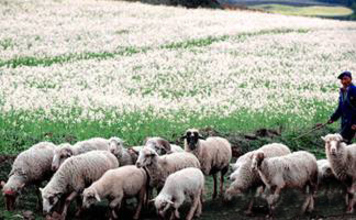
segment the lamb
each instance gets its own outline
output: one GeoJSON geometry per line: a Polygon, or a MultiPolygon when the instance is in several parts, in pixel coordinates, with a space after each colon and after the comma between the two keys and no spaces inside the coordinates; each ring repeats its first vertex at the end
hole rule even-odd
{"type": "Polygon", "coordinates": [[[325,150],[327,158],[330,163],[331,168],[334,174],[339,181],[346,185],[347,189],[346,201],[347,209],[347,213],[353,213],[354,209],[356,192],[356,144],[348,145],[345,144],[341,135],[336,133],[337,134],[329,134],[321,138],[325,141],[325,150]]]}
{"type": "Polygon", "coordinates": [[[49,179],[52,174],[51,168],[51,164],[54,153],[53,153],[56,147],[57,146],[50,142],[41,142],[34,145],[28,149],[19,154],[16,158],[12,166],[7,183],[1,181],[2,191],[5,198],[6,202],[5,202],[7,210],[12,210],[15,208],[14,204],[17,197],[25,186],[33,185],[37,186],[37,191],[36,189],[39,205],[41,200],[40,194],[38,189],[43,181],[49,179]]]}
{"type": "Polygon", "coordinates": [[[71,157],[64,162],[45,187],[41,190],[43,201],[43,211],[46,213],[50,213],[64,196],[69,195],[66,199],[61,216],[64,220],[66,215],[68,207],[73,199],[84,190],[84,188],[100,178],[107,170],[119,167],[119,163],[116,157],[108,151],[91,151],[86,153],[71,157]]]}
{"type": "MultiPolygon", "coordinates": [[[[268,144],[263,146],[257,150],[249,152],[239,158],[233,166],[235,167],[235,171],[230,175],[230,180],[233,181],[230,186],[226,191],[224,195],[224,201],[230,201],[233,196],[241,194],[248,191],[250,189],[256,189],[263,186],[263,188],[258,191],[264,190],[264,184],[260,178],[257,171],[251,169],[252,163],[252,158],[255,152],[263,152],[267,158],[286,155],[291,153],[290,149],[286,146],[282,144],[278,143],[268,144]]],[[[247,209],[246,214],[251,214],[252,212],[253,203],[254,199],[252,198],[247,209]]],[[[259,193],[256,195],[259,196],[259,193]]]]}
{"type": "Polygon", "coordinates": [[[199,140],[203,138],[202,137],[197,129],[188,129],[183,137],[185,140],[184,147],[185,145],[185,151],[194,154],[198,158],[201,165],[202,172],[206,175],[212,175],[214,180],[214,189],[212,197],[215,199],[217,195],[217,173],[220,172],[220,196],[224,195],[223,194],[223,190],[224,176],[227,173],[232,155],[231,145],[226,139],[219,137],[210,137],[205,140],[199,140]]]}
{"type": "Polygon", "coordinates": [[[146,194],[146,185],[147,179],[146,172],[142,169],[140,169],[132,165],[128,165],[120,168],[110,170],[105,173],[100,179],[93,183],[90,187],[85,189],[83,193],[83,206],[88,208],[96,202],[100,202],[104,198],[108,198],[111,211],[112,218],[117,219],[118,217],[116,211],[120,209],[123,198],[137,197],[138,202],[138,206],[135,214],[133,219],[138,219],[140,215],[141,210],[146,194]]]}
{"type": "Polygon", "coordinates": [[[274,216],[275,205],[279,198],[281,190],[287,187],[290,188],[297,188],[304,189],[309,192],[305,202],[302,207],[302,212],[305,213],[306,207],[311,212],[314,208],[314,196],[316,192],[318,183],[318,169],[316,159],[314,155],[305,151],[300,151],[278,157],[266,158],[265,153],[261,151],[254,152],[254,155],[252,161],[252,169],[257,170],[260,177],[268,189],[270,194],[267,196],[267,200],[270,210],[270,215],[274,216]]]}
{"type": "Polygon", "coordinates": [[[120,165],[121,166],[130,165],[134,165],[137,159],[137,157],[135,153],[130,151],[123,146],[123,142],[120,138],[114,137],[113,137],[109,139],[110,151],[112,153],[118,158],[120,165]]]}
{"type": "MultiPolygon", "coordinates": [[[[94,150],[105,150],[109,151],[110,149],[108,140],[103,138],[92,138],[87,140],[78,142],[76,144],[72,145],[68,143],[66,143],[59,145],[55,152],[55,155],[53,156],[52,169],[54,171],[56,171],[65,160],[70,157],[74,155],[78,155],[84,153],[94,150]]],[[[111,151],[115,151],[112,148],[111,151]]],[[[115,137],[111,138],[114,139],[115,137]]]]}
{"type": "Polygon", "coordinates": [[[162,188],[166,179],[170,174],[182,169],[189,167],[193,167],[200,168],[200,164],[198,159],[194,155],[185,152],[169,154],[161,156],[158,155],[157,152],[150,148],[144,147],[140,152],[138,160],[137,159],[136,165],[139,169],[144,167],[148,174],[149,178],[149,185],[151,188],[155,188],[159,190],[162,188]]]}
{"type": "Polygon", "coordinates": [[[168,176],[163,188],[157,197],[153,200],[156,208],[160,217],[163,218],[167,215],[169,210],[173,209],[170,219],[180,218],[178,209],[183,203],[186,199],[186,196],[191,199],[192,203],[193,203],[188,214],[186,218],[187,220],[191,220],[193,216],[199,217],[202,212],[202,199],[204,188],[204,176],[202,172],[199,168],[192,168],[186,168],[176,172],[168,176]]]}
{"type": "Polygon", "coordinates": [[[317,160],[318,170],[318,175],[319,173],[318,180],[318,189],[323,188],[325,189],[325,193],[328,193],[332,187],[331,184],[335,183],[339,183],[339,181],[338,181],[333,173],[332,169],[328,160],[326,159],[319,159],[321,160],[317,160]]]}
{"type": "Polygon", "coordinates": [[[178,152],[184,152],[184,150],[180,147],[177,145],[170,144],[168,141],[160,137],[149,137],[151,138],[147,138],[145,142],[145,147],[150,147],[153,149],[160,155],[168,154],[178,152]]]}

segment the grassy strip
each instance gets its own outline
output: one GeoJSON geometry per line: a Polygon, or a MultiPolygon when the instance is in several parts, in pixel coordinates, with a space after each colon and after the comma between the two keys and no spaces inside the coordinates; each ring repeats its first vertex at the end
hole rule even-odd
{"type": "MultiPolygon", "coordinates": [[[[95,59],[102,60],[116,57],[117,56],[130,56],[138,53],[142,53],[156,49],[151,47],[122,47],[117,50],[112,52],[89,52],[69,54],[60,55],[52,57],[30,57],[32,56],[19,57],[7,60],[0,60],[0,67],[6,66],[7,67],[15,68],[19,66],[50,66],[54,64],[59,64],[76,61],[83,60],[95,59]]],[[[240,41],[250,37],[269,34],[278,34],[289,33],[293,32],[304,33],[308,32],[308,30],[300,29],[296,30],[292,29],[274,29],[272,30],[264,30],[256,32],[248,33],[243,33],[236,35],[225,35],[218,37],[214,37],[210,36],[202,38],[195,39],[191,39],[180,42],[175,42],[162,45],[157,48],[162,49],[178,49],[185,48],[201,47],[208,46],[216,42],[225,41],[231,39],[240,41]]]]}
{"type": "Polygon", "coordinates": [[[243,33],[236,35],[224,35],[217,37],[213,37],[211,36],[203,38],[193,39],[180,42],[177,42],[171,43],[161,46],[161,48],[166,49],[177,49],[184,48],[184,49],[196,47],[201,47],[208,46],[216,42],[220,42],[225,41],[231,39],[236,41],[240,41],[245,40],[250,37],[272,34],[284,34],[293,32],[302,33],[306,33],[310,30],[304,29],[299,29],[297,30],[293,29],[274,29],[270,30],[263,30],[256,32],[247,33],[243,33]]]}
{"type": "MultiPolygon", "coordinates": [[[[313,119],[307,121],[300,116],[288,114],[282,115],[271,112],[256,113],[252,113],[247,110],[241,110],[226,116],[222,116],[217,113],[202,116],[200,113],[191,113],[182,111],[169,113],[166,115],[158,116],[155,112],[148,110],[144,112],[130,112],[116,113],[112,111],[97,110],[102,112],[104,116],[99,119],[81,119],[82,111],[78,109],[73,109],[65,113],[54,113],[49,117],[44,116],[44,112],[40,111],[35,112],[15,111],[0,114],[0,152],[13,154],[20,152],[25,149],[34,144],[44,140],[51,141],[57,144],[65,142],[74,142],[96,136],[105,137],[118,136],[124,139],[128,145],[141,145],[144,139],[149,136],[161,136],[173,142],[178,140],[185,130],[192,127],[203,128],[209,127],[219,132],[222,136],[234,138],[244,133],[253,131],[262,128],[267,128],[278,129],[282,127],[283,134],[280,140],[285,143],[291,143],[291,146],[303,146],[312,147],[312,145],[306,145],[301,139],[294,142],[293,138],[308,130],[314,124],[318,122],[324,122],[329,116],[329,111],[318,112],[313,119]]],[[[265,142],[250,143],[245,147],[247,151],[257,147],[265,142]]]]}
{"type": "Polygon", "coordinates": [[[60,55],[52,57],[42,57],[42,58],[26,56],[27,57],[19,57],[5,61],[0,61],[0,67],[5,66],[13,68],[20,66],[50,66],[54,64],[59,64],[76,61],[80,60],[97,59],[101,60],[103,59],[112,58],[116,56],[129,56],[138,53],[146,51],[146,48],[125,47],[113,52],[89,52],[78,54],[74,54],[60,55]]]}

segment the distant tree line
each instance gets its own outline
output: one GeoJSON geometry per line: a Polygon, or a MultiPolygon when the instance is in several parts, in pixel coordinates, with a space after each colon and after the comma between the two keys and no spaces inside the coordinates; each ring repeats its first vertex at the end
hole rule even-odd
{"type": "Polygon", "coordinates": [[[160,4],[176,6],[183,6],[189,8],[205,7],[214,8],[220,7],[220,5],[218,1],[216,0],[140,0],[141,2],[153,4],[160,4]]]}

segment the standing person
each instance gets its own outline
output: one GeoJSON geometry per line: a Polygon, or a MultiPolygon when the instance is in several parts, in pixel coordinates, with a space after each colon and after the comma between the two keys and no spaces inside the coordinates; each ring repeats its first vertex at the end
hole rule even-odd
{"type": "Polygon", "coordinates": [[[356,132],[356,86],[352,82],[352,76],[350,71],[346,71],[341,73],[338,77],[342,85],[341,89],[340,87],[339,103],[337,108],[330,118],[328,122],[330,124],[336,121],[341,117],[341,129],[340,133],[347,144],[351,144],[351,140],[352,140],[356,132]]]}

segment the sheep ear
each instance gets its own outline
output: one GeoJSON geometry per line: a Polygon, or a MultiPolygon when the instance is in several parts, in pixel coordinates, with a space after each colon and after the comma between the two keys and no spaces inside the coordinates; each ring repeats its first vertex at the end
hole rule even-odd
{"type": "Polygon", "coordinates": [[[182,140],[183,140],[187,138],[187,135],[185,134],[179,138],[182,140]]]}
{"type": "Polygon", "coordinates": [[[200,133],[198,136],[199,139],[204,139],[204,138],[200,133]]]}
{"type": "Polygon", "coordinates": [[[166,151],[167,152],[171,150],[171,146],[169,142],[167,140],[163,139],[161,139],[160,143],[161,141],[161,143],[164,147],[166,151]]]}
{"type": "Polygon", "coordinates": [[[171,205],[175,204],[172,202],[173,201],[167,200],[167,203],[171,205]]]}
{"type": "Polygon", "coordinates": [[[43,188],[39,188],[40,192],[42,193],[43,192],[43,188]]]}
{"type": "Polygon", "coordinates": [[[321,138],[323,141],[327,141],[326,140],[325,136],[321,136],[321,138]]]}
{"type": "Polygon", "coordinates": [[[231,168],[235,166],[233,165],[235,164],[231,163],[229,165],[231,168]]]}

